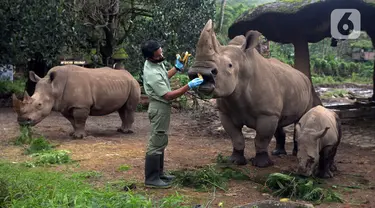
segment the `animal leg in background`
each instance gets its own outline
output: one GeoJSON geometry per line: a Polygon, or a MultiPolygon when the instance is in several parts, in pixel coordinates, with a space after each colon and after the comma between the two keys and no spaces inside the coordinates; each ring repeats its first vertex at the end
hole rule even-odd
{"type": "Polygon", "coordinates": [[[246,165],[247,163],[246,159],[244,156],[245,141],[242,132],[242,126],[237,126],[233,123],[232,119],[225,114],[221,112],[219,112],[220,119],[223,126],[223,127],[230,137],[232,141],[233,151],[231,156],[230,157],[230,161],[235,164],[238,165],[246,165]]]}
{"type": "Polygon", "coordinates": [[[122,123],[121,127],[116,131],[121,132],[127,134],[134,133],[131,129],[135,119],[134,120],[135,113],[137,106],[140,101],[140,88],[138,87],[133,87],[128,99],[124,106],[119,109],[118,112],[122,122],[122,123]]]}
{"type": "Polygon", "coordinates": [[[284,131],[283,127],[277,127],[276,131],[274,135],[276,139],[276,146],[275,150],[272,151],[272,155],[276,155],[287,154],[285,150],[285,145],[286,135],[284,131]]]}
{"type": "Polygon", "coordinates": [[[296,132],[296,127],[297,123],[295,123],[294,126],[293,139],[294,145],[292,154],[293,156],[297,156],[298,148],[298,142],[296,140],[296,135],[297,137],[296,132]]]}
{"type": "Polygon", "coordinates": [[[69,121],[71,124],[74,130],[70,133],[69,132],[69,136],[73,136],[74,133],[76,128],[74,118],[73,119],[72,115],[66,113],[62,113],[63,116],[68,120],[69,120],[69,121]]]}
{"type": "Polygon", "coordinates": [[[318,174],[317,176],[321,178],[329,178],[333,177],[333,173],[331,172],[330,168],[333,162],[335,154],[335,146],[327,146],[322,150],[320,154],[318,174]]]}
{"type": "Polygon", "coordinates": [[[122,123],[121,127],[117,129],[117,131],[126,134],[130,134],[134,132],[131,129],[132,125],[134,121],[134,111],[130,109],[127,108],[126,104],[118,110],[119,115],[121,119],[122,123]]]}
{"type": "Polygon", "coordinates": [[[253,158],[251,158],[252,164],[253,166],[260,167],[266,167],[271,166],[275,163],[270,159],[268,152],[268,147],[270,142],[272,138],[275,133],[278,123],[279,118],[276,116],[262,116],[257,119],[256,124],[256,133],[255,142],[256,156],[253,158]]]}
{"type": "MultiPolygon", "coordinates": [[[[342,132],[341,121],[337,114],[335,116],[336,121],[336,125],[338,132],[338,140],[336,146],[335,145],[333,152],[334,150],[334,156],[336,155],[337,149],[341,141],[342,136],[342,132]]],[[[331,165],[330,164],[330,169],[332,172],[337,171],[337,165],[336,167],[335,163],[333,158],[331,165]]]]}
{"type": "Polygon", "coordinates": [[[87,136],[87,134],[85,130],[85,127],[86,121],[89,115],[89,110],[84,108],[74,108],[70,110],[74,119],[74,127],[75,127],[73,135],[74,138],[82,138],[87,136]]]}

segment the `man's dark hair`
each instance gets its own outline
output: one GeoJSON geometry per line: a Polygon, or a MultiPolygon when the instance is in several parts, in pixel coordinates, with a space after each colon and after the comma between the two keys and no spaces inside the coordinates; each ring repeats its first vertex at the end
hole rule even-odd
{"type": "Polygon", "coordinates": [[[142,53],[144,57],[145,58],[149,58],[153,57],[155,51],[159,49],[161,46],[157,41],[153,40],[149,40],[145,42],[144,42],[141,47],[142,53]]]}

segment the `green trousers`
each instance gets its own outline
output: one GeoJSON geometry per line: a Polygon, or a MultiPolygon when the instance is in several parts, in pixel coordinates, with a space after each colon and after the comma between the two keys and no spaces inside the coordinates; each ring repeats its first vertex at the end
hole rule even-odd
{"type": "Polygon", "coordinates": [[[168,134],[170,122],[171,109],[171,105],[169,104],[158,101],[150,101],[148,109],[148,114],[151,125],[151,134],[147,146],[147,150],[146,155],[161,154],[168,144],[168,134]]]}

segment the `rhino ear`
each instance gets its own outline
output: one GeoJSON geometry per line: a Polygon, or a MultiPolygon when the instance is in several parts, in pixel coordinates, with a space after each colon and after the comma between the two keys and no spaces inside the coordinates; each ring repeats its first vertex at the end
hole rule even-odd
{"type": "Polygon", "coordinates": [[[326,127],[325,129],[315,133],[314,135],[316,139],[318,139],[324,137],[330,128],[331,127],[326,127]]]}
{"type": "Polygon", "coordinates": [[[51,72],[49,75],[50,82],[52,83],[53,81],[56,77],[56,72],[51,72]]]}
{"type": "Polygon", "coordinates": [[[229,41],[228,45],[234,45],[241,46],[245,43],[246,39],[245,36],[241,35],[240,35],[238,36],[237,36],[231,40],[229,41]]]}
{"type": "Polygon", "coordinates": [[[41,78],[32,71],[29,71],[29,76],[30,80],[34,82],[38,82],[41,78]]]}
{"type": "Polygon", "coordinates": [[[254,49],[259,43],[259,38],[261,35],[261,33],[255,30],[251,30],[246,33],[246,41],[242,46],[242,50],[245,51],[254,49]]]}

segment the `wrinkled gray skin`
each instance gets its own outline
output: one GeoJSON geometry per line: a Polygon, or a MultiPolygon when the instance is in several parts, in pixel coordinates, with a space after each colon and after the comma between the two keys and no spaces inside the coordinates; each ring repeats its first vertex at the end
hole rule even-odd
{"type": "Polygon", "coordinates": [[[73,65],[66,65],[52,68],[43,79],[37,76],[34,72],[30,71],[29,76],[32,81],[37,82],[35,92],[31,97],[25,93],[23,101],[19,101],[13,93],[13,107],[18,116],[17,120],[20,125],[29,125],[33,126],[37,124],[50,114],[51,110],[58,111],[71,122],[74,130],[70,135],[76,138],[82,138],[88,135],[85,130],[86,119],[90,116],[102,116],[117,111],[122,121],[122,124],[118,131],[124,133],[132,133],[131,127],[134,121],[134,113],[139,102],[141,93],[139,84],[130,73],[124,70],[114,70],[108,67],[91,69],[73,65]]]}
{"type": "MultiPolygon", "coordinates": [[[[245,125],[256,130],[255,144],[256,154],[251,160],[253,166],[264,167],[274,165],[268,154],[268,147],[273,135],[279,141],[285,142],[285,134],[282,127],[295,123],[313,106],[312,87],[310,80],[302,73],[288,65],[283,63],[276,59],[267,59],[260,55],[255,48],[258,43],[260,33],[256,31],[249,31],[246,36],[237,36],[226,46],[220,45],[216,38],[211,20],[209,20],[202,31],[196,49],[196,59],[188,73],[190,79],[196,78],[198,72],[203,76],[204,81],[197,91],[200,95],[211,96],[216,99],[222,125],[232,140],[233,150],[230,158],[233,163],[244,166],[247,162],[244,156],[245,143],[241,128],[245,125]]],[[[284,143],[278,143],[278,147],[274,154],[285,154],[284,143]]],[[[297,151],[295,144],[294,153],[297,151]]]]}
{"type": "Polygon", "coordinates": [[[341,121],[336,113],[322,106],[318,106],[309,110],[300,120],[295,127],[296,127],[296,140],[298,144],[298,151],[297,155],[298,161],[298,173],[305,176],[310,176],[312,175],[323,178],[329,178],[333,177],[333,172],[337,169],[334,163],[334,159],[339,144],[341,140],[341,121]]]}

